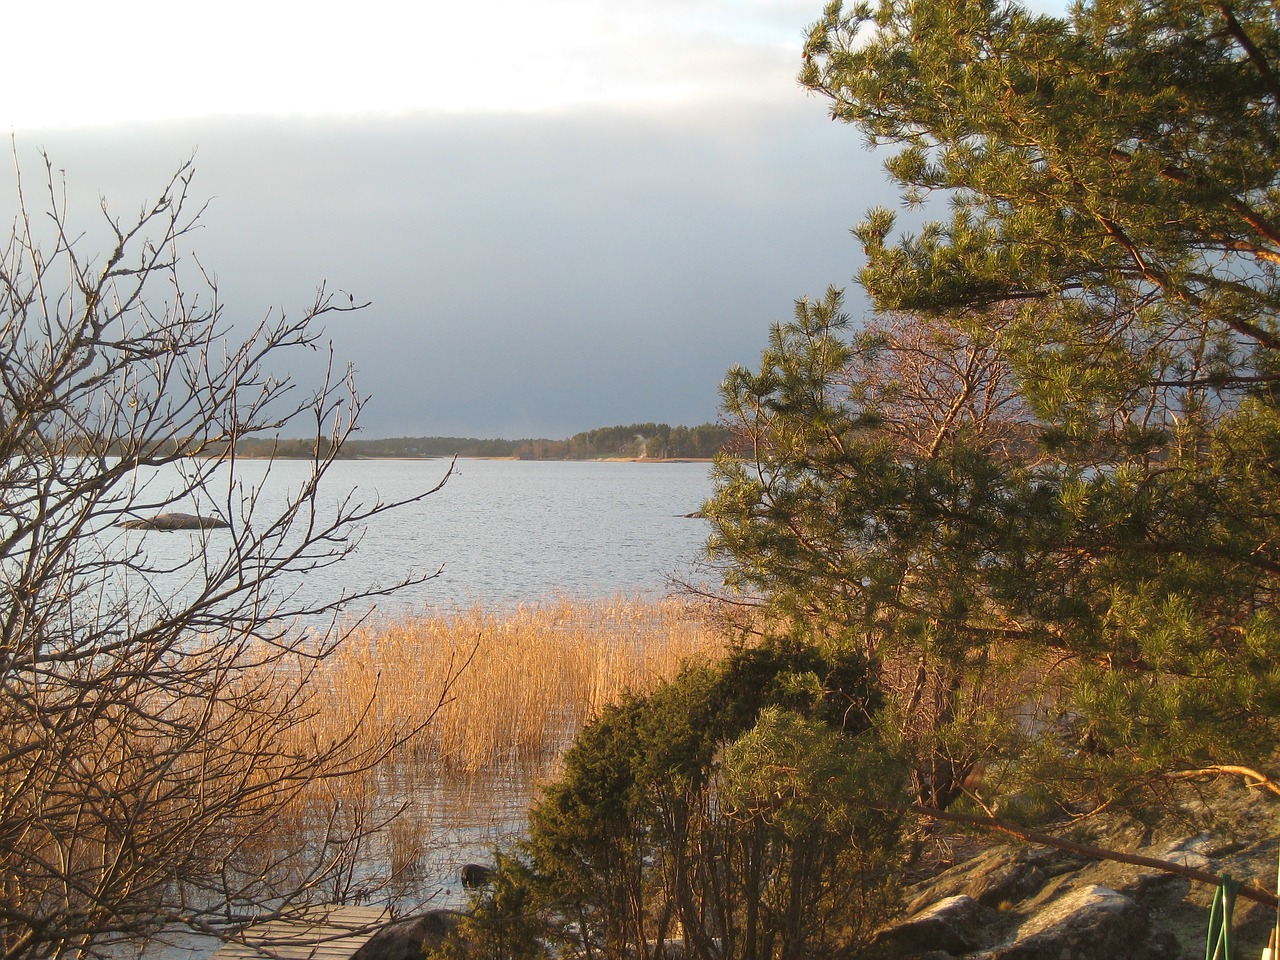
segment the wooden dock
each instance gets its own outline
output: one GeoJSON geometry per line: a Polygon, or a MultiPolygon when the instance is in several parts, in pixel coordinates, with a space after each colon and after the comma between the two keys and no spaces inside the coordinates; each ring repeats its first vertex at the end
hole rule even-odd
{"type": "Polygon", "coordinates": [[[379,926],[389,920],[386,908],[333,905],[314,908],[302,918],[275,920],[253,925],[243,930],[241,942],[226,943],[214,953],[211,960],[347,960],[373,936],[379,926]]]}

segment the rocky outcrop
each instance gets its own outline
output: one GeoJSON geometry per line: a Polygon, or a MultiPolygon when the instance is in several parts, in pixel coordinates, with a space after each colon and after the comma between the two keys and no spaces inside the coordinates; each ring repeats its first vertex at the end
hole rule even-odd
{"type": "Polygon", "coordinates": [[[936,960],[963,957],[973,960],[1093,960],[1163,960],[1179,956],[1180,944],[1170,931],[1153,930],[1147,909],[1133,898],[1101,885],[1091,884],[1078,889],[1070,888],[1027,916],[996,911],[965,895],[948,898],[879,933],[874,944],[881,955],[936,960]]]}
{"type": "Polygon", "coordinates": [[[879,932],[873,942],[873,947],[885,956],[926,956],[935,955],[958,956],[977,949],[990,942],[991,934],[1001,919],[997,913],[971,897],[960,894],[925,907],[902,922],[879,932]]]}
{"type": "Polygon", "coordinates": [[[1072,890],[1021,924],[1010,942],[985,953],[992,960],[1041,960],[1066,956],[1081,960],[1158,960],[1177,955],[1178,943],[1166,932],[1154,937],[1147,910],[1133,899],[1103,886],[1090,885],[1078,890],[1072,890]]]}
{"type": "Polygon", "coordinates": [[[177,512],[157,514],[149,518],[137,518],[121,522],[118,526],[125,529],[140,530],[157,530],[166,531],[228,528],[229,524],[221,519],[177,512]]]}
{"type": "Polygon", "coordinates": [[[445,938],[457,925],[463,915],[449,910],[435,910],[417,916],[396,921],[383,927],[353,955],[352,960],[422,960],[426,951],[438,948],[445,938]]]}
{"type": "MultiPolygon", "coordinates": [[[[1110,861],[1092,861],[1071,852],[953,836],[961,851],[945,869],[921,869],[922,877],[910,888],[904,917],[876,933],[873,953],[896,960],[1096,960],[1178,960],[1203,957],[1212,886],[1151,868],[1110,861]]],[[[1156,825],[1119,819],[1094,826],[1100,846],[1254,881],[1264,888],[1275,882],[1277,843],[1273,805],[1238,791],[1234,799],[1223,793],[1201,809],[1180,811],[1156,825]],[[1213,830],[1177,833],[1180,824],[1207,819],[1216,820],[1213,830]]],[[[1259,956],[1276,917],[1272,909],[1237,898],[1233,927],[1238,956],[1259,956]]]]}

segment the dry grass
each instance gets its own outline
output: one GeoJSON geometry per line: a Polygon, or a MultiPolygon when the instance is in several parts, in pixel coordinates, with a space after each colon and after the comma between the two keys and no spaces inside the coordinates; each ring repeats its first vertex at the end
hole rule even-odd
{"type": "MultiPolygon", "coordinates": [[[[324,837],[359,837],[342,855],[353,865],[346,879],[357,884],[356,864],[381,863],[408,890],[451,858],[449,844],[460,843],[471,857],[522,826],[527,804],[583,723],[626,692],[643,690],[676,675],[686,662],[707,662],[723,655],[728,642],[707,609],[692,601],[617,599],[593,603],[550,601],[495,614],[476,608],[462,613],[425,615],[376,623],[355,633],[332,657],[250,672],[259,709],[282,717],[275,751],[283,758],[310,758],[315,776],[262,794],[272,825],[264,835],[245,839],[243,854],[259,856],[265,871],[282,869],[282,864],[320,862],[336,855],[324,837]]],[[[350,891],[333,891],[333,900],[351,896],[350,891]]]]}
{"type": "Polygon", "coordinates": [[[707,661],[722,655],[727,641],[700,605],[682,600],[646,601],[620,598],[592,603],[552,601],[492,614],[477,607],[464,613],[427,615],[375,624],[352,637],[338,654],[322,665],[314,680],[323,694],[313,733],[322,743],[355,726],[361,739],[371,747],[409,737],[392,766],[425,764],[436,773],[535,775],[556,759],[584,722],[626,691],[639,691],[675,675],[686,661],[707,661]]]}
{"type": "Polygon", "coordinates": [[[548,602],[499,613],[472,611],[389,621],[362,630],[326,659],[218,635],[181,652],[180,671],[156,675],[145,669],[126,671],[107,701],[51,701],[50,716],[75,715],[79,739],[48,753],[55,740],[36,724],[10,731],[7,742],[27,755],[30,768],[5,770],[0,788],[13,792],[44,768],[59,770],[55,790],[39,785],[23,843],[34,862],[74,853],[85,876],[115,860],[133,865],[177,849],[193,874],[230,877],[259,893],[280,881],[307,888],[319,874],[330,878],[310,894],[337,903],[404,885],[412,898],[432,871],[448,865],[451,843],[461,857],[521,828],[529,799],[583,723],[611,700],[674,676],[685,662],[715,659],[727,645],[705,610],[689,602],[618,600],[594,603],[548,602]]]}

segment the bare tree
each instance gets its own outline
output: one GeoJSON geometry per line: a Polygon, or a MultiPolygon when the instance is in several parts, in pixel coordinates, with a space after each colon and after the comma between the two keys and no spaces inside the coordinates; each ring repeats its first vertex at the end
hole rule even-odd
{"type": "Polygon", "coordinates": [[[102,209],[113,241],[104,261],[94,261],[68,223],[66,197],[45,159],[45,199],[31,204],[17,175],[19,213],[0,262],[0,953],[4,960],[95,953],[173,924],[225,934],[256,915],[279,914],[334,895],[334,879],[351,876],[353,852],[371,825],[342,806],[345,779],[376,764],[382,748],[362,746],[349,729],[320,737],[306,723],[320,708],[311,672],[342,642],[346,608],[435,574],[352,588],[318,601],[297,588],[307,574],[340,561],[356,547],[363,522],[398,504],[348,494],[326,508],[318,490],[362,408],[349,375],[328,376],[313,394],[271,370],[287,369],[291,355],[321,349],[319,318],[361,306],[323,291],[297,318],[273,313],[246,332],[225,316],[216,285],[185,247],[204,210],[190,198],[192,166],[184,163],[156,200],[125,222],[102,209]],[[235,456],[238,440],[304,428],[316,439],[309,469],[284,502],[271,503],[235,456]],[[120,524],[176,510],[200,515],[186,558],[155,554],[155,535],[124,530],[120,524]]]}

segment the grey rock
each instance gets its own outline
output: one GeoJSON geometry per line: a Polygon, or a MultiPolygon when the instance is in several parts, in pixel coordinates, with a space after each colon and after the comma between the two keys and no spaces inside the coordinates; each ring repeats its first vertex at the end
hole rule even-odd
{"type": "Polygon", "coordinates": [[[975,875],[964,892],[985,906],[996,908],[1010,903],[1027,899],[1041,889],[1048,879],[1044,871],[1034,863],[1019,858],[997,866],[989,872],[975,875]]]}
{"type": "Polygon", "coordinates": [[[1202,832],[1197,835],[1167,842],[1142,851],[1143,855],[1196,869],[1209,870],[1212,865],[1208,855],[1212,845],[1209,834],[1202,832]]]}
{"type": "Polygon", "coordinates": [[[384,926],[352,956],[352,960],[421,960],[425,955],[425,949],[436,949],[449,933],[456,928],[463,915],[450,910],[434,910],[421,915],[396,921],[384,926]]]}
{"type": "Polygon", "coordinates": [[[898,957],[927,955],[940,951],[945,954],[957,956],[991,944],[994,938],[998,915],[971,897],[964,895],[957,895],[943,900],[878,933],[874,938],[873,947],[882,955],[898,957]]]}
{"type": "Polygon", "coordinates": [[[1112,960],[1119,957],[1129,960],[1153,959],[1150,922],[1146,910],[1135,901],[1107,887],[1089,885],[1064,895],[1037,912],[1021,925],[1012,941],[983,954],[984,960],[1057,960],[1066,957],[1076,960],[1112,960]]]}
{"type": "MultiPolygon", "coordinates": [[[[946,842],[910,867],[915,881],[904,887],[905,919],[893,922],[875,936],[887,948],[876,952],[877,960],[1086,960],[1096,957],[1117,957],[1123,960],[1193,960],[1204,955],[1205,933],[1215,886],[1157,868],[1107,859],[1090,859],[1073,850],[1025,846],[996,838],[940,833],[946,842]],[[991,921],[948,928],[936,939],[894,933],[899,926],[914,926],[927,934],[935,906],[963,895],[992,910],[971,914],[991,921]]],[[[1105,849],[1133,852],[1151,859],[1263,883],[1268,876],[1274,884],[1277,849],[1273,805],[1260,803],[1255,791],[1226,781],[1168,789],[1160,809],[1114,810],[1091,818],[1079,839],[1105,849]]],[[[1240,957],[1259,957],[1275,925],[1275,908],[1242,896],[1236,902],[1232,923],[1233,939],[1240,957]]],[[[1073,823],[1064,820],[1044,832],[1072,838],[1073,823]]]]}
{"type": "Polygon", "coordinates": [[[228,528],[230,524],[217,518],[175,512],[158,514],[148,518],[137,518],[120,522],[118,526],[125,529],[166,531],[228,528]]]}

